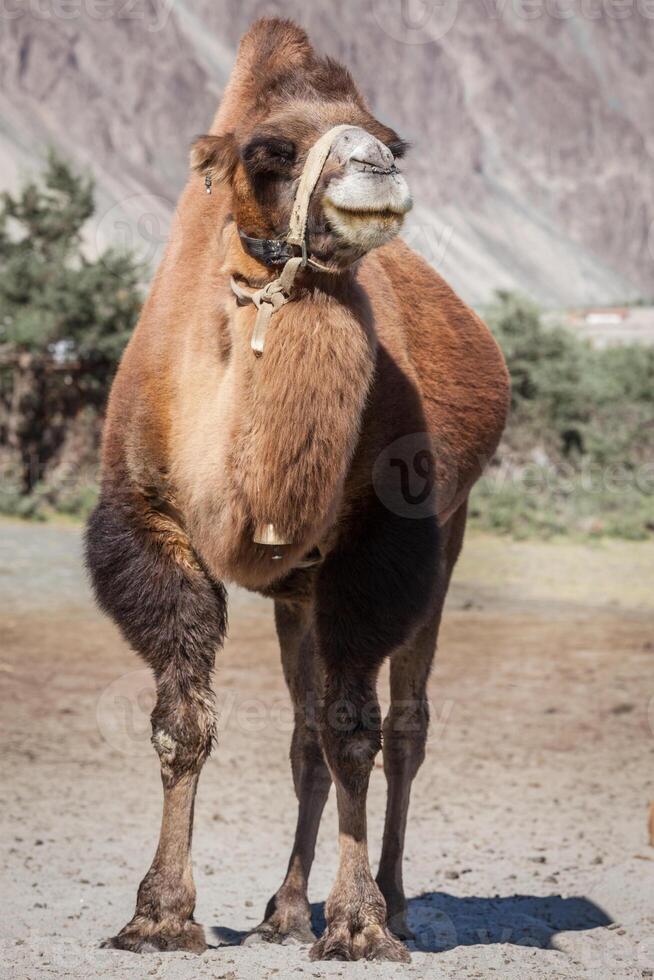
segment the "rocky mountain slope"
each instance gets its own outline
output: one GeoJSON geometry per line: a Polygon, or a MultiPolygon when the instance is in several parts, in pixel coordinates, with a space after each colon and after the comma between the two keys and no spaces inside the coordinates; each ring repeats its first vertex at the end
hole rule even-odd
{"type": "Polygon", "coordinates": [[[471,303],[482,304],[497,287],[522,289],[548,307],[621,301],[654,295],[654,5],[643,0],[524,0],[520,3],[497,0],[364,0],[360,3],[240,0],[48,0],[40,4],[6,5],[0,21],[0,186],[13,186],[24,169],[34,169],[50,143],[97,175],[99,206],[92,246],[114,240],[136,248],[146,262],[154,263],[186,173],[188,145],[208,125],[230,69],[239,36],[255,16],[274,13],[292,17],[307,27],[320,49],[348,63],[375,111],[412,141],[414,148],[405,165],[417,204],[405,234],[471,303]]]}

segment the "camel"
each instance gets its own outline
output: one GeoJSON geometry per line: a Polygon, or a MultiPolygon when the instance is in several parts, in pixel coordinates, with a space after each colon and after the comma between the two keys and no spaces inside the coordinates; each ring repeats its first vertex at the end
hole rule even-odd
{"type": "Polygon", "coordinates": [[[157,692],[151,731],[163,781],[163,815],[156,855],[138,890],[134,917],[105,945],[134,952],[207,949],[203,928],[195,919],[191,843],[196,785],[216,735],[211,672],[227,628],[226,582],[272,597],[285,677],[296,714],[290,760],[298,804],[296,833],[285,879],[266,907],[257,940],[311,942],[310,958],[409,960],[402,864],[410,787],[424,757],[428,720],[426,688],[450,577],[462,545],[469,492],[496,448],[505,423],[509,387],[504,361],[488,329],[429,265],[397,237],[412,200],[398,161],[408,147],[396,132],[373,117],[347,69],[316,54],[305,32],[289,21],[263,18],[247,32],[210,131],[192,145],[190,174],[176,213],[167,249],[117,373],[109,401],[103,444],[101,493],[86,532],[86,557],[98,601],[154,673],[157,692]],[[339,822],[339,867],[325,907],[326,929],[319,939],[312,930],[307,888],[321,815],[333,782],[339,822]],[[389,793],[378,876],[372,876],[367,849],[366,798],[373,761],[381,748],[389,793]],[[390,711],[382,723],[376,691],[378,672],[390,657],[390,711]]]}

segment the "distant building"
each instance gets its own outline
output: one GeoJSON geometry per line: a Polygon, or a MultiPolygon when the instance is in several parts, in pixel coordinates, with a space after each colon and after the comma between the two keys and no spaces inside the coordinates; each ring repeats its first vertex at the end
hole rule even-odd
{"type": "Polygon", "coordinates": [[[579,336],[590,341],[595,346],[599,348],[618,345],[631,344],[654,345],[654,307],[597,307],[580,310],[574,310],[546,314],[542,321],[550,325],[560,324],[572,330],[579,336]]]}

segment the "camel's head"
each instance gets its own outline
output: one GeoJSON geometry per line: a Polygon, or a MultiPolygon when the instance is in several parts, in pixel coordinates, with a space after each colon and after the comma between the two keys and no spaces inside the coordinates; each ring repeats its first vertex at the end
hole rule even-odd
{"type": "Polygon", "coordinates": [[[298,185],[309,152],[322,135],[337,126],[348,126],[337,134],[311,198],[307,228],[307,249],[315,259],[341,268],[396,236],[412,203],[408,187],[396,163],[407,147],[396,132],[377,121],[364,104],[349,73],[340,64],[316,57],[304,32],[287,21],[269,20],[256,23],[242,41],[239,57],[213,128],[214,132],[195,141],[192,152],[192,169],[217,182],[221,180],[231,193],[231,211],[241,233],[253,239],[284,239],[298,185]]]}

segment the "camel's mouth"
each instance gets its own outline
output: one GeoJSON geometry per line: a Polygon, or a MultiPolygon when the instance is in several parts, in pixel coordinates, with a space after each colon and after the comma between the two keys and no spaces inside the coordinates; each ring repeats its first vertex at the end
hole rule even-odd
{"type": "Polygon", "coordinates": [[[390,208],[371,209],[369,208],[352,208],[340,207],[327,200],[325,204],[327,208],[337,213],[347,220],[355,221],[386,220],[392,221],[403,220],[404,213],[390,208]]]}
{"type": "Polygon", "coordinates": [[[405,212],[391,207],[351,206],[339,206],[329,199],[323,199],[323,211],[332,229],[341,241],[353,247],[356,253],[363,254],[388,242],[398,234],[403,224],[405,212]]]}
{"type": "Polygon", "coordinates": [[[325,216],[340,239],[344,240],[363,253],[384,244],[399,233],[406,213],[412,208],[411,196],[404,177],[394,169],[388,172],[373,173],[368,170],[360,170],[330,182],[323,197],[323,208],[325,216]]]}
{"type": "Polygon", "coordinates": [[[324,202],[349,215],[392,215],[397,218],[405,215],[412,208],[412,200],[406,180],[399,172],[373,173],[368,170],[361,170],[330,182],[325,193],[324,202]]]}

